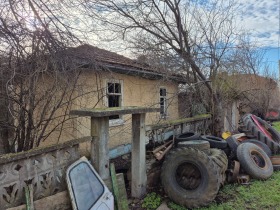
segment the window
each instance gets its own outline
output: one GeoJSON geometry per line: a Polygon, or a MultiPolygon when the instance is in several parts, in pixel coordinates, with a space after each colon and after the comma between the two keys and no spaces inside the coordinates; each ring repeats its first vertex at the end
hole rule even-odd
{"type": "Polygon", "coordinates": [[[160,114],[161,118],[166,118],[167,114],[167,97],[166,99],[167,93],[165,88],[160,88],[160,114]]]}
{"type": "MultiPolygon", "coordinates": [[[[112,107],[121,107],[122,105],[122,81],[108,81],[107,84],[107,103],[106,103],[109,108],[112,107]]],[[[110,121],[110,125],[116,124],[120,124],[122,120],[120,115],[109,116],[110,121]]]]}

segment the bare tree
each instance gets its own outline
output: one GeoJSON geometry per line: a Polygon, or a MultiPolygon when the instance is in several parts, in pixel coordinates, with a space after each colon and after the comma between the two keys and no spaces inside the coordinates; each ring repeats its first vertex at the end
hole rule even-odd
{"type": "Polygon", "coordinates": [[[137,48],[146,49],[152,49],[155,51],[163,50],[171,54],[179,56],[190,68],[186,69],[187,73],[192,75],[194,82],[202,81],[207,88],[211,99],[207,110],[212,112],[214,120],[216,134],[222,130],[223,122],[222,113],[221,94],[216,82],[216,78],[220,71],[223,61],[235,39],[234,14],[235,7],[233,1],[207,1],[207,3],[198,1],[167,0],[163,1],[152,0],[142,1],[132,0],[126,1],[98,0],[100,11],[100,20],[103,20],[107,25],[110,24],[114,31],[122,33],[122,37],[129,41],[136,44],[137,48]],[[211,83],[207,82],[210,78],[211,83]]]}
{"type": "Polygon", "coordinates": [[[277,101],[279,92],[277,86],[277,82],[275,81],[272,69],[267,64],[265,58],[266,50],[261,48],[249,41],[247,35],[239,37],[237,44],[233,49],[230,55],[224,64],[224,68],[226,69],[223,74],[219,75],[219,82],[223,95],[223,103],[226,105],[231,105],[235,101],[240,101],[239,108],[240,114],[247,112],[252,112],[262,117],[263,117],[269,108],[276,108],[277,101]]]}
{"type": "Polygon", "coordinates": [[[81,72],[80,68],[81,62],[72,58],[76,56],[65,53],[67,48],[79,44],[84,35],[88,34],[87,28],[83,27],[77,28],[75,22],[79,22],[80,26],[85,26],[82,16],[79,13],[79,2],[48,0],[30,0],[14,1],[10,0],[0,2],[0,57],[1,61],[0,70],[0,82],[1,88],[0,92],[1,100],[2,114],[0,118],[1,134],[5,152],[28,150],[38,146],[54,131],[60,131],[70,125],[67,124],[70,118],[67,114],[75,99],[83,94],[87,94],[87,92],[76,90],[81,88],[78,83],[81,72]]]}
{"type": "MultiPolygon", "coordinates": [[[[63,1],[51,0],[30,0],[14,1],[10,0],[0,2],[0,44],[1,103],[9,114],[1,116],[0,122],[5,134],[10,141],[3,142],[7,151],[17,145],[18,151],[30,149],[38,145],[54,131],[65,127],[69,119],[65,114],[71,107],[73,100],[87,92],[75,90],[80,89],[79,82],[81,62],[73,59],[72,55],[63,54],[68,47],[75,46],[91,36],[95,30],[102,31],[100,37],[104,35],[106,40],[112,40],[120,35],[132,47],[147,55],[155,54],[158,58],[164,56],[164,60],[158,59],[159,67],[183,71],[190,84],[202,84],[206,86],[197,85],[193,86],[199,101],[203,102],[205,109],[213,114],[214,133],[219,133],[223,126],[223,85],[219,80],[221,73],[228,70],[232,66],[237,69],[249,69],[256,73],[258,69],[252,69],[253,64],[244,62],[247,66],[235,63],[239,58],[240,53],[234,54],[237,33],[234,23],[235,4],[231,1],[224,1],[212,0],[206,2],[186,0],[148,0],[144,1],[132,0],[63,1]],[[12,129],[15,133],[12,137],[6,132],[12,129]],[[228,61],[235,55],[232,63],[228,61]],[[170,62],[165,62],[167,57],[170,62]],[[208,91],[206,95],[205,86],[208,91]]],[[[98,98],[103,98],[102,94],[97,91],[98,98]]]]}
{"type": "Polygon", "coordinates": [[[279,93],[276,81],[270,77],[266,75],[267,76],[261,76],[253,74],[236,74],[234,75],[225,75],[221,80],[225,81],[223,86],[224,90],[223,97],[224,95],[224,103],[230,105],[234,102],[239,102],[238,110],[239,108],[239,114],[242,115],[249,112],[253,113],[263,118],[268,110],[271,108],[279,108],[274,106],[279,102],[279,93]]]}
{"type": "Polygon", "coordinates": [[[252,41],[251,42],[250,38],[248,34],[242,34],[237,37],[236,45],[235,45],[228,56],[225,62],[225,68],[229,68],[228,72],[232,74],[254,74],[270,76],[267,71],[268,71],[269,67],[270,66],[264,64],[267,63],[265,59],[266,50],[262,48],[252,41]]]}

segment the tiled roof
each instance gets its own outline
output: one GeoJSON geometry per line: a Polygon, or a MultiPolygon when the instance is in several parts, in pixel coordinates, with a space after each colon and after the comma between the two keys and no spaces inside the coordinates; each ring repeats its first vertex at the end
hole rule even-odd
{"type": "Polygon", "coordinates": [[[129,69],[133,68],[134,69],[159,72],[156,70],[157,69],[152,67],[147,64],[143,63],[137,61],[107,50],[101,49],[97,47],[86,44],[79,46],[78,47],[69,49],[68,52],[71,52],[75,57],[79,58],[98,62],[101,65],[111,65],[116,67],[120,67],[129,69]]]}
{"type": "Polygon", "coordinates": [[[181,83],[186,83],[184,77],[180,76],[168,71],[164,71],[163,69],[159,69],[143,62],[137,61],[107,50],[101,49],[97,47],[86,44],[73,48],[68,48],[63,54],[71,57],[79,63],[79,65],[83,65],[86,68],[90,68],[90,66],[95,66],[104,67],[108,69],[119,73],[137,76],[139,76],[150,79],[162,79],[175,81],[181,83]]]}

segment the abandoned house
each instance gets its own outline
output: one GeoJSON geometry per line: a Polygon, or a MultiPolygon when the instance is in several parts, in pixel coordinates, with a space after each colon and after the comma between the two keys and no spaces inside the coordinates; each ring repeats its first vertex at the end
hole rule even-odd
{"type": "MultiPolygon", "coordinates": [[[[71,104],[71,109],[92,108],[121,107],[126,106],[155,107],[160,108],[160,113],[148,113],[146,116],[146,124],[153,124],[167,120],[179,119],[178,108],[178,84],[184,82],[183,78],[169,74],[145,64],[136,61],[115,53],[89,45],[83,45],[75,48],[71,48],[67,50],[67,56],[71,57],[81,63],[81,73],[76,91],[83,91],[86,93],[81,95],[71,104]],[[78,88],[82,86],[82,90],[78,88]]],[[[68,122],[64,127],[62,133],[58,132],[53,132],[46,141],[42,142],[42,145],[52,144],[57,142],[57,135],[61,136],[59,142],[65,141],[86,136],[90,136],[90,119],[83,117],[77,117],[68,122]]],[[[112,148],[124,144],[131,143],[131,115],[126,115],[122,116],[118,115],[110,117],[109,125],[110,127],[109,134],[109,147],[112,148]]],[[[85,149],[89,147],[82,144],[81,148],[85,149]]]]}
{"type": "Polygon", "coordinates": [[[225,81],[227,99],[226,101],[227,105],[225,109],[224,128],[228,131],[233,131],[237,129],[239,120],[244,113],[252,113],[264,119],[266,112],[270,109],[279,109],[279,94],[280,96],[279,88],[276,81],[268,77],[261,76],[253,74],[235,74],[233,75],[226,76],[225,81]]]}

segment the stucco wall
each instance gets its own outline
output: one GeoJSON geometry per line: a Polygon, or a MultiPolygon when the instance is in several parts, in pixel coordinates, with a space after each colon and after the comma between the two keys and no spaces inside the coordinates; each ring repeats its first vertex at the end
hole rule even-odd
{"type": "MultiPolygon", "coordinates": [[[[105,88],[108,80],[119,81],[123,84],[122,91],[123,91],[122,104],[124,106],[132,106],[159,107],[160,94],[159,93],[160,88],[166,88],[167,92],[167,102],[168,106],[167,111],[167,120],[179,118],[178,113],[178,99],[177,95],[178,91],[178,87],[177,83],[168,81],[158,80],[153,80],[145,79],[140,77],[124,75],[124,74],[111,73],[98,71],[84,71],[80,78],[79,85],[77,88],[77,94],[82,94],[78,91],[83,91],[84,96],[77,99],[71,108],[79,109],[82,108],[97,108],[106,107],[106,102],[107,98],[105,92],[105,88]]],[[[79,117],[66,124],[60,139],[60,142],[66,141],[73,138],[78,138],[90,135],[90,117],[79,117]]],[[[131,115],[123,115],[124,123],[121,125],[110,127],[110,132],[109,147],[112,148],[119,145],[131,142],[131,115]]],[[[146,124],[156,123],[164,120],[160,118],[160,113],[148,113],[146,116],[146,124]]],[[[47,144],[56,143],[57,139],[57,133],[53,133],[43,144],[47,144]]],[[[88,145],[84,145],[83,150],[88,150],[88,145]]]]}

